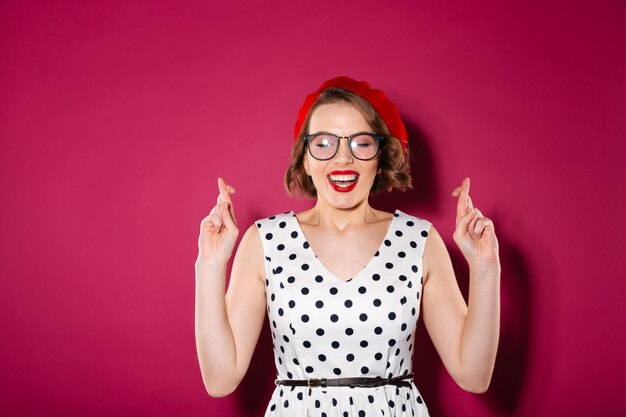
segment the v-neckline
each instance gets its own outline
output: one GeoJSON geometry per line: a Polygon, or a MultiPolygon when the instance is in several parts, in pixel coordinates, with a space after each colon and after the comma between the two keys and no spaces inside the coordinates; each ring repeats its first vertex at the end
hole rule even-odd
{"type": "Polygon", "coordinates": [[[306,236],[295,213],[291,211],[294,222],[298,232],[302,235],[304,242],[306,242],[305,249],[311,253],[321,268],[330,276],[336,280],[347,284],[354,281],[366,270],[370,267],[373,262],[377,259],[384,244],[389,238],[393,228],[394,223],[399,216],[399,210],[396,209],[394,212],[386,232],[382,240],[374,253],[364,267],[360,270],[352,277],[348,279],[341,279],[326,266],[317,255],[315,251],[306,236]]]}

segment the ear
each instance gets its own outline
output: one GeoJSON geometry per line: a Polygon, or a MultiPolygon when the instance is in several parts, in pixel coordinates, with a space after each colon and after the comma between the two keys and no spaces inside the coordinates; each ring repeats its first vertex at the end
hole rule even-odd
{"type": "Polygon", "coordinates": [[[305,154],[303,160],[303,166],[305,171],[308,176],[311,176],[309,168],[309,164],[308,155],[305,154]]]}

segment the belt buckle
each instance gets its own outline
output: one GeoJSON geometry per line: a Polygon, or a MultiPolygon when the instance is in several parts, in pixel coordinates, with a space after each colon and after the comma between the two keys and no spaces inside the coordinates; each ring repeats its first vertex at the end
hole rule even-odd
{"type": "Polygon", "coordinates": [[[321,381],[317,378],[311,378],[307,380],[307,386],[310,387],[315,387],[319,386],[319,381],[321,381]],[[317,383],[317,385],[313,385],[316,381],[317,383]]]}

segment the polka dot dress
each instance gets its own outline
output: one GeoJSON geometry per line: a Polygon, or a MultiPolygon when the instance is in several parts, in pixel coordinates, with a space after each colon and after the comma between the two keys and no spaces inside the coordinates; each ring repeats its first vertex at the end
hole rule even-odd
{"type": "MultiPolygon", "coordinates": [[[[333,275],[320,261],[307,241],[293,211],[255,222],[262,238],[265,259],[267,307],[278,379],[340,378],[357,377],[390,377],[409,374],[412,368],[415,330],[419,314],[422,285],[422,256],[431,223],[397,210],[382,243],[369,263],[352,279],[344,281],[333,275]]],[[[428,411],[416,386],[412,382],[410,387],[396,387],[391,385],[374,388],[329,387],[319,388],[277,386],[264,416],[310,416],[314,417],[379,416],[428,416],[428,411]]]]}

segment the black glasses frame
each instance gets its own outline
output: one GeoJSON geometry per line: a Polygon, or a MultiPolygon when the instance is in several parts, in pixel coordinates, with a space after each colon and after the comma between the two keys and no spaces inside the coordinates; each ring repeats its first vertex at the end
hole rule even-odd
{"type": "Polygon", "coordinates": [[[320,132],[313,134],[304,136],[303,139],[305,142],[309,151],[309,153],[313,158],[317,160],[324,161],[329,160],[335,157],[338,152],[340,145],[341,139],[348,139],[348,147],[352,156],[358,160],[367,161],[374,159],[380,154],[381,147],[380,144],[385,138],[384,136],[375,133],[367,132],[358,132],[353,134],[349,136],[339,136],[335,134],[326,132],[320,132]],[[333,136],[338,139],[338,144],[333,155],[327,158],[319,158],[315,157],[311,151],[310,144],[311,139],[321,135],[326,135],[333,136]],[[378,148],[376,154],[370,158],[364,159],[359,157],[354,154],[351,146],[353,137],[364,135],[370,136],[376,139],[378,148]]]}

